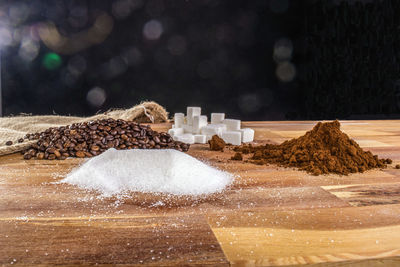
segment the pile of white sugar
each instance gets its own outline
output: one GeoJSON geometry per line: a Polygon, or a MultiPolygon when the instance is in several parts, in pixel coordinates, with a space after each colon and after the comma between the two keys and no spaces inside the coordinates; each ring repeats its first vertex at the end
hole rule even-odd
{"type": "Polygon", "coordinates": [[[158,193],[162,193],[178,195],[190,195],[195,196],[209,194],[219,192],[232,182],[233,176],[226,172],[213,168],[198,160],[182,152],[175,150],[168,149],[162,150],[123,150],[109,149],[104,153],[89,160],[81,166],[70,173],[60,182],[75,185],[81,188],[99,191],[102,195],[106,196],[117,195],[129,192],[158,193]]]}

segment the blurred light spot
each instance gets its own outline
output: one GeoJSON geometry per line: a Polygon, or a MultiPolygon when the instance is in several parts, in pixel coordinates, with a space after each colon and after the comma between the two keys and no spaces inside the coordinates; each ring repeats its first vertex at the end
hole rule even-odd
{"type": "Polygon", "coordinates": [[[142,62],[142,54],[139,49],[135,47],[132,47],[128,49],[121,53],[121,56],[128,66],[132,66],[130,65],[136,66],[140,65],[142,62]]]}
{"type": "Polygon", "coordinates": [[[62,63],[62,59],[61,58],[58,54],[51,52],[49,53],[47,53],[44,55],[42,63],[45,68],[49,70],[54,70],[60,67],[62,63]]]}
{"type": "Polygon", "coordinates": [[[279,62],[286,61],[290,60],[292,56],[293,48],[293,47],[292,43],[290,39],[282,38],[275,42],[274,46],[273,57],[275,61],[279,63],[279,62]]]}
{"type": "Polygon", "coordinates": [[[0,30],[0,46],[7,46],[11,44],[13,40],[12,34],[10,30],[4,27],[1,27],[0,30]]]}
{"type": "Polygon", "coordinates": [[[73,57],[68,61],[68,65],[67,67],[69,72],[76,77],[81,75],[86,69],[87,66],[85,58],[79,55],[77,55],[73,57]]]}
{"type": "Polygon", "coordinates": [[[65,85],[66,84],[68,87],[73,88],[77,80],[77,76],[74,75],[69,72],[66,68],[61,71],[61,78],[65,85]]]}
{"type": "Polygon", "coordinates": [[[149,0],[147,3],[145,8],[147,13],[152,17],[160,17],[164,10],[165,9],[163,0],[149,0]]]}
{"type": "Polygon", "coordinates": [[[260,98],[256,93],[251,93],[249,94],[245,94],[240,96],[238,100],[238,104],[240,109],[245,113],[251,113],[256,112],[260,109],[261,105],[260,98]]]}
{"type": "Polygon", "coordinates": [[[89,104],[94,107],[99,107],[103,105],[106,99],[106,94],[104,90],[102,88],[98,87],[94,87],[87,93],[87,97],[86,98],[89,104]]]}
{"type": "Polygon", "coordinates": [[[272,12],[277,13],[283,13],[287,11],[289,7],[289,1],[287,0],[271,0],[270,3],[270,8],[272,12]]]}
{"type": "Polygon", "coordinates": [[[112,13],[117,19],[121,19],[125,18],[129,16],[131,12],[131,4],[129,0],[116,0],[118,1],[114,1],[112,5],[112,13]]]}
{"type": "Polygon", "coordinates": [[[114,56],[109,62],[102,65],[100,71],[103,78],[107,79],[111,79],[122,74],[123,73],[127,70],[127,64],[125,60],[120,56],[114,56]]]}
{"type": "Polygon", "coordinates": [[[160,21],[156,20],[150,20],[145,24],[143,29],[143,33],[146,39],[151,40],[155,40],[159,39],[163,32],[163,27],[160,21]]]}
{"type": "Polygon", "coordinates": [[[30,11],[30,10],[29,6],[24,3],[16,3],[18,4],[11,5],[9,9],[9,13],[10,23],[16,25],[17,25],[23,22],[28,18],[30,11]]]}
{"type": "Polygon", "coordinates": [[[197,68],[197,72],[200,77],[204,79],[212,78],[211,77],[215,75],[216,69],[212,60],[205,60],[201,62],[200,62],[197,68]]]}
{"type": "Polygon", "coordinates": [[[29,62],[35,59],[37,56],[38,55],[40,46],[38,42],[36,42],[29,38],[26,38],[22,40],[18,53],[19,57],[20,57],[25,61],[29,61],[29,62]]]}
{"type": "Polygon", "coordinates": [[[182,36],[178,35],[174,35],[176,36],[171,37],[168,42],[168,48],[169,52],[173,55],[181,55],[185,53],[186,49],[186,39],[182,36]]]}
{"type": "Polygon", "coordinates": [[[276,70],[276,75],[280,81],[285,82],[290,82],[295,78],[296,74],[296,69],[294,65],[290,62],[282,62],[284,63],[279,63],[276,70]]]}

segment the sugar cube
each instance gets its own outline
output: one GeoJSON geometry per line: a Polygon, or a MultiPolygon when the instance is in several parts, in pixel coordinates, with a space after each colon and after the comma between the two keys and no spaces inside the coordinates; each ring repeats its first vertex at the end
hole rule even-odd
{"type": "Polygon", "coordinates": [[[197,134],[199,135],[194,135],[194,142],[200,144],[205,144],[207,140],[206,139],[206,135],[201,135],[197,134]]]}
{"type": "Polygon", "coordinates": [[[193,117],[193,133],[198,134],[196,133],[200,133],[201,128],[205,126],[207,126],[207,116],[203,115],[204,116],[198,115],[197,115],[193,117]]]}
{"type": "Polygon", "coordinates": [[[221,134],[227,130],[227,128],[225,124],[210,124],[201,128],[201,134],[208,135],[216,135],[221,136],[221,134]]]}
{"type": "Polygon", "coordinates": [[[180,135],[184,134],[184,129],[182,128],[173,128],[168,130],[168,135],[169,133],[172,137],[176,135],[180,135]]]}
{"type": "Polygon", "coordinates": [[[221,137],[226,143],[234,145],[241,145],[241,141],[242,139],[241,135],[242,135],[240,131],[227,131],[223,133],[221,137]]]}
{"type": "Polygon", "coordinates": [[[240,131],[242,135],[242,142],[244,143],[248,142],[252,142],[254,139],[254,130],[250,128],[242,128],[244,129],[240,129],[240,131]]]}
{"type": "Polygon", "coordinates": [[[187,133],[189,134],[186,134],[174,136],[174,140],[182,142],[188,144],[194,144],[194,136],[195,135],[187,133]],[[176,140],[175,138],[176,136],[176,140]]]}
{"type": "Polygon", "coordinates": [[[223,122],[227,127],[227,131],[236,131],[240,130],[241,121],[240,120],[230,119],[224,119],[223,122]]]}
{"type": "Polygon", "coordinates": [[[193,127],[192,125],[184,124],[183,123],[182,127],[184,131],[184,133],[193,133],[193,127]]]}
{"type": "Polygon", "coordinates": [[[184,123],[184,114],[182,113],[175,113],[174,116],[174,128],[181,128],[184,123]]]}
{"type": "Polygon", "coordinates": [[[211,113],[211,124],[222,124],[224,119],[225,119],[225,113],[211,113]]]}
{"type": "Polygon", "coordinates": [[[201,108],[199,107],[187,107],[187,123],[188,125],[192,125],[193,123],[193,117],[196,116],[202,115],[201,114],[201,108]]]}

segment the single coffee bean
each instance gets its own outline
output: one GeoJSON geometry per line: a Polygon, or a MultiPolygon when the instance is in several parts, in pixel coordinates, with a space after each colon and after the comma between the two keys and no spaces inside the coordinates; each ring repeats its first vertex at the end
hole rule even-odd
{"type": "Polygon", "coordinates": [[[55,154],[49,154],[48,158],[49,160],[53,160],[57,158],[56,157],[55,154]]]}
{"type": "Polygon", "coordinates": [[[76,157],[80,158],[84,158],[85,157],[85,153],[82,151],[78,151],[74,154],[76,154],[76,157]]]}
{"type": "Polygon", "coordinates": [[[18,139],[18,143],[22,143],[24,140],[25,139],[22,138],[18,139]]]}
{"type": "Polygon", "coordinates": [[[42,152],[40,152],[36,154],[37,159],[42,160],[44,157],[44,153],[42,152]]]}
{"type": "Polygon", "coordinates": [[[26,152],[23,157],[25,160],[28,160],[32,158],[32,155],[30,153],[26,152]]]}
{"type": "Polygon", "coordinates": [[[10,146],[14,143],[12,141],[8,141],[5,143],[7,146],[10,146]]]}
{"type": "Polygon", "coordinates": [[[54,153],[54,155],[58,158],[62,157],[61,156],[61,152],[60,154],[59,150],[55,150],[54,153]]]}

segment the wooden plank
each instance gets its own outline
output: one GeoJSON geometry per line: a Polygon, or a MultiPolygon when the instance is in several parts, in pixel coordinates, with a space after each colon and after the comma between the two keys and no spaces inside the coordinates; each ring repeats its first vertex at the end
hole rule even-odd
{"type": "Polygon", "coordinates": [[[260,265],[271,266],[282,265],[311,264],[325,262],[332,262],[360,260],[372,258],[382,258],[400,255],[400,230],[399,219],[400,205],[384,205],[382,206],[320,209],[271,211],[251,210],[229,214],[230,213],[209,216],[209,221],[229,261],[234,265],[260,265]]]}

